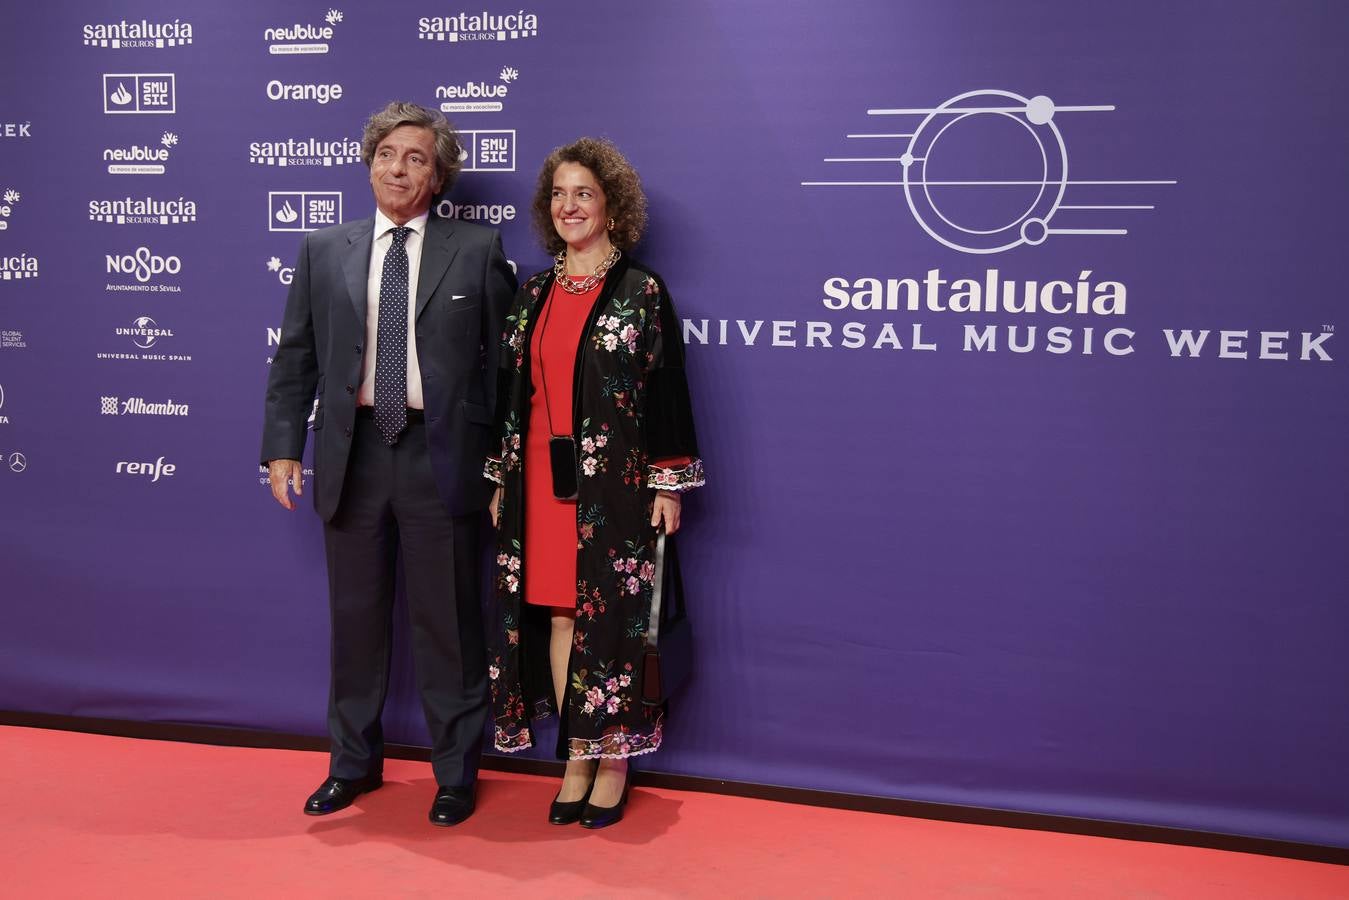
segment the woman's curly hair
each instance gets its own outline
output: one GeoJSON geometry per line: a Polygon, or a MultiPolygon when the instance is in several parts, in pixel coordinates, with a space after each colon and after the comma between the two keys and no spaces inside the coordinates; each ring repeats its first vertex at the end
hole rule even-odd
{"type": "Polygon", "coordinates": [[[646,200],[638,174],[614,144],[607,140],[585,137],[567,145],[554,149],[545,160],[538,178],[532,206],[532,225],[548,253],[555,255],[565,248],[565,243],[554,228],[551,212],[551,196],[555,172],[562,163],[574,163],[583,166],[595,176],[605,197],[607,214],[615,223],[608,236],[615,247],[627,251],[640,240],[646,224],[646,200]]]}

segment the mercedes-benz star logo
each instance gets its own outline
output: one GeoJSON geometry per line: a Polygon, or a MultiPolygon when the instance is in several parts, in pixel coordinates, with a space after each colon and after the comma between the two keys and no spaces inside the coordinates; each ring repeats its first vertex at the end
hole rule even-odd
{"type": "Polygon", "coordinates": [[[15,451],[8,457],[9,468],[16,473],[22,473],[27,467],[26,457],[20,452],[15,451]]]}

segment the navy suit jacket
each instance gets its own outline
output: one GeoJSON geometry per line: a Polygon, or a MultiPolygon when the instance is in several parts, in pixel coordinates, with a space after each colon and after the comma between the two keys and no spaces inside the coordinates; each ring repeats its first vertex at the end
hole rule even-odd
{"type": "MultiPolygon", "coordinates": [[[[516,289],[516,279],[502,251],[500,235],[492,228],[430,215],[424,235],[415,303],[415,334],[422,384],[430,455],[439,494],[452,516],[485,509],[492,485],[481,474],[491,438],[500,342],[504,315],[516,289]]],[[[268,378],[261,460],[301,459],[307,437],[307,423],[316,396],[318,401],[313,418],[315,479],[312,488],[315,507],[325,522],[333,519],[346,481],[366,339],[367,288],[374,218],[313,231],[304,240],[289,291],[281,333],[268,378]]]]}

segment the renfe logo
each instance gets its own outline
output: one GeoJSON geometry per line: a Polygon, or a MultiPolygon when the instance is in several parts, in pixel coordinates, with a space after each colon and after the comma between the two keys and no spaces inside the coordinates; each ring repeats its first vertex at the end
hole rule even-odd
{"type": "Polygon", "coordinates": [[[152,483],[158,482],[161,477],[173,477],[176,473],[176,465],[171,463],[165,463],[165,456],[161,456],[153,462],[122,461],[116,462],[115,473],[139,476],[149,476],[152,483]]]}
{"type": "Polygon", "coordinates": [[[338,191],[325,192],[269,192],[268,231],[287,232],[304,232],[342,223],[342,193],[338,191]]]}
{"type": "Polygon", "coordinates": [[[172,114],[176,112],[176,79],[173,73],[143,74],[103,74],[104,114],[172,114]]]}

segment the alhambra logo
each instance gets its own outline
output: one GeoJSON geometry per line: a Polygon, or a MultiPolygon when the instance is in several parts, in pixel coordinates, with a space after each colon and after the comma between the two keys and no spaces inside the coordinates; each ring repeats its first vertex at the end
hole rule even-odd
{"type": "Polygon", "coordinates": [[[418,39],[452,43],[479,41],[501,41],[535,37],[538,33],[538,18],[536,14],[523,11],[503,14],[492,13],[485,11],[478,13],[461,12],[445,16],[418,18],[418,39]]]}
{"type": "Polygon", "coordinates": [[[1008,91],[991,89],[965,92],[931,108],[868,108],[867,116],[898,123],[894,129],[846,134],[858,146],[886,148],[872,154],[825,157],[824,163],[847,168],[848,180],[801,181],[807,187],[901,189],[912,217],[932,239],[949,248],[969,254],[991,254],[1055,240],[1087,236],[1122,236],[1145,222],[1158,187],[1177,184],[1171,179],[1120,179],[1114,172],[1069,177],[1067,144],[1058,124],[1066,118],[1107,113],[1116,109],[1110,105],[1061,105],[1045,95],[1028,97],[1008,91]]]}
{"type": "Polygon", "coordinates": [[[165,173],[165,165],[173,149],[179,142],[178,136],[170,131],[165,131],[159,138],[157,145],[140,144],[128,147],[108,148],[103,151],[103,160],[107,165],[108,174],[156,175],[165,173]]]}
{"type": "Polygon", "coordinates": [[[176,76],[172,73],[115,73],[103,75],[103,97],[104,113],[109,115],[172,114],[176,113],[176,76]]]}
{"type": "Polygon", "coordinates": [[[303,55],[326,54],[330,49],[329,41],[333,39],[337,26],[341,24],[344,18],[343,12],[335,8],[329,8],[323,18],[323,24],[294,23],[270,27],[264,30],[264,40],[268,45],[269,53],[273,55],[303,55]]]}
{"type": "Polygon", "coordinates": [[[136,198],[128,196],[122,199],[93,200],[88,203],[89,220],[118,225],[150,224],[159,225],[171,225],[195,222],[197,218],[197,208],[195,202],[182,197],[174,199],[157,199],[152,197],[136,198]]]}
{"type": "Polygon", "coordinates": [[[191,23],[176,19],[169,21],[150,21],[145,19],[130,21],[124,20],[83,26],[83,44],[87,46],[114,49],[160,49],[186,46],[193,44],[193,27],[191,23]]]}
{"type": "Polygon", "coordinates": [[[512,85],[519,79],[519,70],[506,66],[501,69],[495,82],[474,81],[438,86],[435,91],[435,98],[440,101],[439,110],[445,113],[471,113],[500,112],[503,108],[503,102],[510,92],[512,85]]]}
{"type": "Polygon", "coordinates": [[[353,164],[361,161],[361,143],[351,138],[324,139],[312,138],[289,138],[273,141],[258,141],[249,143],[249,160],[251,164],[280,167],[327,167],[353,164]]]}
{"type": "Polygon", "coordinates": [[[140,415],[185,417],[189,415],[189,403],[176,403],[171,399],[161,402],[148,402],[142,397],[134,397],[123,400],[117,397],[101,396],[100,401],[100,411],[102,415],[140,415]]]}
{"type": "Polygon", "coordinates": [[[8,230],[9,220],[22,197],[20,192],[12,188],[7,188],[0,196],[0,231],[8,230]]]}

